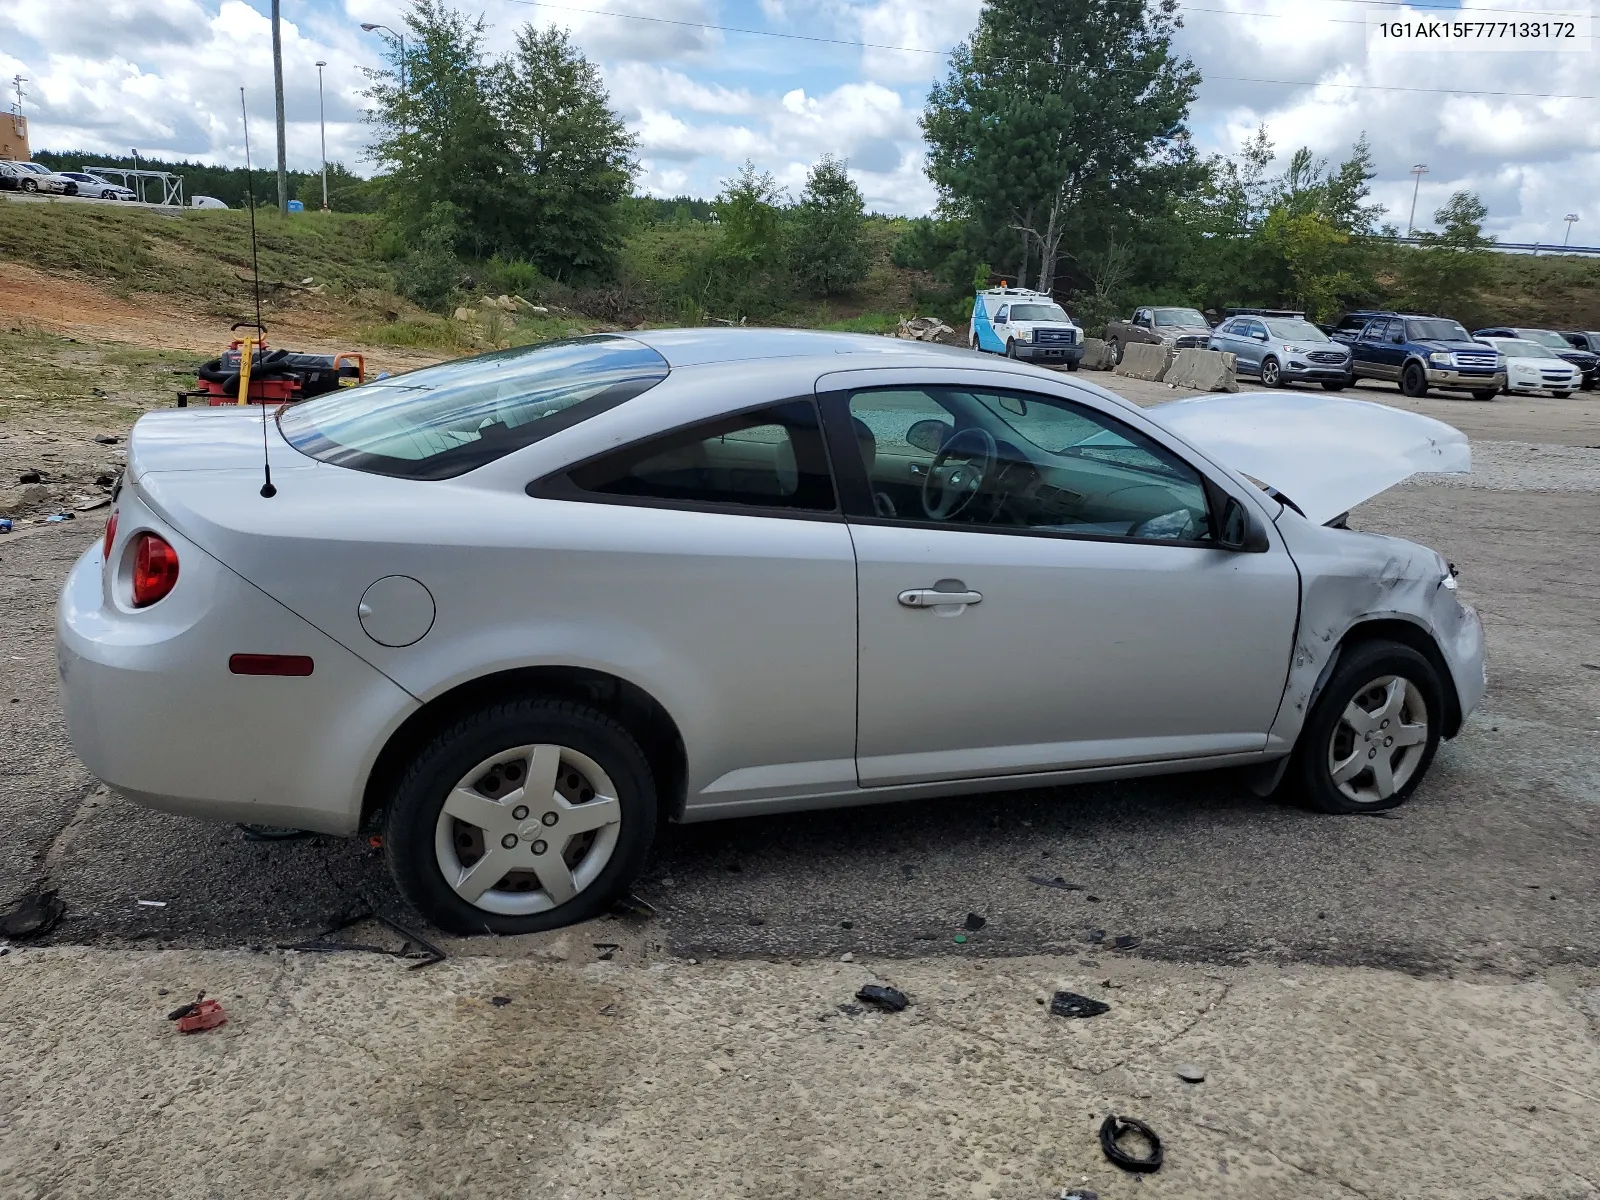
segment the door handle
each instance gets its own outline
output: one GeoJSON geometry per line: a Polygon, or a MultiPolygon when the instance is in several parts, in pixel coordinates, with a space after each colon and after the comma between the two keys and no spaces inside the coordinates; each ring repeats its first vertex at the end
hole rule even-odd
{"type": "Polygon", "coordinates": [[[982,601],[982,594],[976,591],[943,591],[932,589],[912,589],[900,592],[898,600],[901,605],[911,608],[932,608],[938,606],[961,606],[977,604],[982,601]]]}

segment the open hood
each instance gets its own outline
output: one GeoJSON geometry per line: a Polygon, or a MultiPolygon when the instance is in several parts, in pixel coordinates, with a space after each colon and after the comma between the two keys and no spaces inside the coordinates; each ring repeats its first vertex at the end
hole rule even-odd
{"type": "Polygon", "coordinates": [[[1321,525],[1419,472],[1468,473],[1472,466],[1467,436],[1439,420],[1376,403],[1330,396],[1278,391],[1199,396],[1160,404],[1147,410],[1152,417],[1236,471],[1277,489],[1311,520],[1321,525]]]}

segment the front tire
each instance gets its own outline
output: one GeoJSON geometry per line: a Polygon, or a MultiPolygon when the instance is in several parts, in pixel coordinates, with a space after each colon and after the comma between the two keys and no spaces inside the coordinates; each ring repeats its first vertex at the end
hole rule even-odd
{"type": "Polygon", "coordinates": [[[1572,393],[1569,391],[1552,391],[1552,397],[1559,399],[1565,399],[1570,397],[1572,393]]]}
{"type": "Polygon", "coordinates": [[[1067,370],[1070,372],[1077,372],[1080,368],[1080,360],[1074,359],[1069,359],[1066,364],[1067,370]]]}
{"type": "Polygon", "coordinates": [[[1016,343],[1014,339],[1008,339],[1006,346],[1006,358],[1014,360],[1017,358],[1016,343]]]}
{"type": "Polygon", "coordinates": [[[1109,343],[1110,350],[1113,358],[1113,366],[1120,365],[1123,360],[1123,349],[1119,340],[1115,339],[1111,339],[1109,343]]]}
{"type": "Polygon", "coordinates": [[[1414,362],[1406,365],[1402,372],[1400,386],[1403,394],[1412,398],[1424,398],[1428,393],[1428,386],[1425,372],[1419,364],[1414,362]]]}
{"type": "Polygon", "coordinates": [[[1348,385],[1347,383],[1334,381],[1322,381],[1322,387],[1326,390],[1332,392],[1338,392],[1344,390],[1348,385]]]}
{"type": "Polygon", "coordinates": [[[391,873],[403,897],[435,926],[454,933],[521,934],[560,927],[603,914],[641,872],[656,829],[657,802],[651,772],[635,741],[617,721],[583,704],[534,697],[493,705],[462,717],[421,749],[396,789],[388,812],[385,845],[391,873]]]}
{"type": "Polygon", "coordinates": [[[1488,402],[1494,400],[1497,394],[1495,390],[1490,389],[1488,390],[1478,390],[1471,393],[1474,399],[1478,401],[1488,402]]]}
{"type": "Polygon", "coordinates": [[[1277,388],[1282,386],[1281,371],[1278,362],[1275,358],[1268,356],[1262,360],[1259,372],[1260,381],[1265,386],[1271,388],[1277,388]]]}
{"type": "Polygon", "coordinates": [[[1444,707],[1442,684],[1430,661],[1410,646],[1388,641],[1371,641],[1347,650],[1318,698],[1302,730],[1291,769],[1308,806],[1327,813],[1344,814],[1388,810],[1406,802],[1420,784],[1437,750],[1444,707]]]}

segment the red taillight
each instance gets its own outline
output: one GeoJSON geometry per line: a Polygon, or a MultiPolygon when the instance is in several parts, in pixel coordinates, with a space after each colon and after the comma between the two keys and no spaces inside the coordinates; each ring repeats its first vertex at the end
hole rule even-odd
{"type": "Polygon", "coordinates": [[[268,675],[302,677],[311,676],[314,666],[313,660],[310,656],[271,654],[233,654],[229,660],[230,673],[245,675],[268,675]]]}
{"type": "Polygon", "coordinates": [[[118,513],[113,511],[108,521],[104,536],[103,551],[103,559],[109,561],[111,549],[114,541],[118,523],[118,513]]]}
{"type": "Polygon", "coordinates": [[[146,607],[159,601],[171,592],[178,579],[179,564],[176,552],[170,544],[154,533],[144,532],[136,536],[132,586],[133,603],[135,607],[146,607]]]}

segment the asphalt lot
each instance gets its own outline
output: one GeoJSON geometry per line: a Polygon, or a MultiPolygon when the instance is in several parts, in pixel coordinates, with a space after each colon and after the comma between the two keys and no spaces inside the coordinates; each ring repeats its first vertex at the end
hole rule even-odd
{"type": "MultiPolygon", "coordinates": [[[[1088,930],[1139,937],[1139,955],[1224,962],[1275,960],[1528,975],[1557,964],[1600,965],[1600,653],[1600,396],[1584,392],[1568,400],[1404,401],[1460,426],[1474,439],[1480,469],[1472,478],[1406,484],[1356,510],[1351,525],[1429,543],[1460,565],[1463,595],[1482,609],[1489,632],[1491,684],[1485,703],[1456,741],[1446,745],[1419,796],[1390,819],[1324,817],[1251,796],[1231,774],[1034,791],[668,829],[638,893],[658,908],[647,939],[664,954],[785,956],[1090,953],[1088,930]],[[1040,888],[1028,876],[1063,877],[1085,891],[1040,888]],[[969,910],[988,921],[955,943],[969,910]]],[[[53,943],[222,948],[286,940],[363,898],[401,913],[377,854],[362,843],[329,839],[250,843],[236,830],[141,810],[99,788],[70,753],[55,698],[51,611],[62,576],[99,524],[82,520],[0,537],[0,598],[8,627],[0,667],[0,906],[46,877],[69,905],[53,943]]],[[[1142,401],[1171,397],[1165,388],[1114,382],[1142,401]]],[[[1400,403],[1393,389],[1360,389],[1362,397],[1400,403]]]]}

